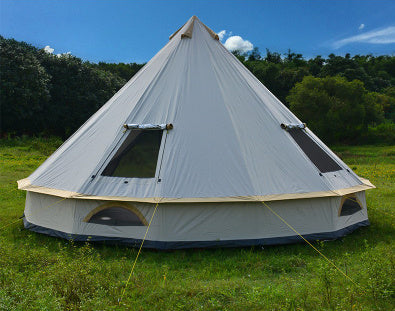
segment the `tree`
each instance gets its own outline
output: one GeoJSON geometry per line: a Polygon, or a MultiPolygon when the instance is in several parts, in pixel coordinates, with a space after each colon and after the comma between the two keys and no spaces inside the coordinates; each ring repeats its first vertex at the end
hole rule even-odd
{"type": "Polygon", "coordinates": [[[391,122],[395,123],[395,86],[394,86],[387,88],[384,90],[384,94],[380,93],[374,92],[369,93],[370,99],[375,105],[379,105],[383,111],[384,113],[384,119],[385,119],[391,122]]]}
{"type": "Polygon", "coordinates": [[[254,47],[252,51],[250,52],[248,57],[248,61],[257,61],[261,60],[261,55],[258,47],[254,47]]]}
{"type": "Polygon", "coordinates": [[[48,119],[47,131],[65,138],[71,134],[80,126],[96,111],[118,90],[124,85],[126,81],[118,76],[100,69],[87,63],[85,63],[80,59],[71,55],[64,55],[60,57],[48,53],[43,59],[43,65],[51,76],[51,98],[48,116],[52,116],[48,119]]]}
{"type": "Polygon", "coordinates": [[[18,42],[12,39],[6,39],[0,36],[0,81],[1,87],[0,91],[1,115],[0,132],[13,132],[18,134],[35,132],[40,131],[45,120],[45,110],[50,98],[49,89],[49,84],[50,76],[45,69],[40,63],[36,56],[38,50],[30,45],[18,42]]]}
{"type": "Polygon", "coordinates": [[[280,54],[276,52],[272,52],[268,49],[266,49],[266,54],[265,61],[271,63],[278,64],[282,63],[281,55],[280,54]]]}
{"type": "Polygon", "coordinates": [[[383,116],[383,111],[381,106],[374,100],[374,96],[366,91],[362,82],[357,80],[349,82],[343,77],[335,77],[315,78],[311,76],[307,76],[291,90],[290,95],[286,98],[290,103],[291,110],[300,118],[320,137],[328,143],[333,143],[346,142],[350,143],[355,142],[360,135],[367,132],[368,125],[374,122],[382,120],[383,116]]]}

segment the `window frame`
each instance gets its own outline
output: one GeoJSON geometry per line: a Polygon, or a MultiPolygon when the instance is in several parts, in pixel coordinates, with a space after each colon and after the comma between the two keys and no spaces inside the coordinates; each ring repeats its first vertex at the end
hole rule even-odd
{"type": "MultiPolygon", "coordinates": [[[[146,219],[142,213],[133,205],[129,203],[124,202],[112,201],[113,202],[108,202],[100,205],[95,208],[88,213],[83,220],[83,222],[84,222],[97,225],[105,225],[107,224],[103,224],[91,223],[90,220],[93,216],[102,211],[107,209],[116,207],[125,209],[126,210],[135,214],[138,218],[141,221],[142,225],[129,225],[135,227],[139,227],[148,226],[148,223],[146,219]]],[[[110,226],[112,225],[108,225],[106,226],[110,226]]]]}
{"type": "MultiPolygon", "coordinates": [[[[330,154],[323,149],[313,137],[309,134],[305,128],[292,128],[288,129],[285,129],[289,136],[303,153],[305,155],[321,174],[331,173],[341,171],[344,169],[330,154]],[[306,151],[301,145],[301,140],[306,138],[311,141],[313,147],[322,152],[326,156],[328,160],[332,161],[332,163],[328,163],[326,167],[331,166],[337,169],[331,168],[323,170],[320,169],[324,167],[317,162],[315,162],[316,158],[313,153],[309,152],[307,148],[306,151]],[[296,135],[299,130],[301,133],[299,137],[296,135]],[[295,137],[294,137],[293,133],[296,133],[295,137]],[[297,137],[297,139],[294,138],[297,137]]],[[[306,146],[306,148],[308,147],[310,146],[306,146]]]]}
{"type": "Polygon", "coordinates": [[[125,130],[122,136],[119,141],[108,156],[106,160],[102,164],[100,169],[96,175],[101,178],[108,178],[122,180],[129,180],[133,182],[141,183],[145,183],[150,180],[160,179],[160,170],[163,158],[163,154],[168,133],[169,130],[165,129],[150,129],[145,131],[162,131],[161,142],[159,148],[155,171],[155,175],[151,177],[128,177],[116,176],[102,175],[105,170],[119,149],[126,140],[133,130],[140,130],[138,129],[128,129],[130,130],[125,130]]]}
{"type": "Polygon", "coordinates": [[[361,201],[359,200],[355,194],[350,194],[352,195],[347,195],[343,196],[341,200],[340,205],[338,212],[338,217],[347,217],[352,216],[357,213],[363,210],[363,206],[361,201]],[[357,211],[349,215],[341,215],[343,208],[343,207],[347,200],[351,200],[356,202],[359,206],[361,208],[357,211]]]}

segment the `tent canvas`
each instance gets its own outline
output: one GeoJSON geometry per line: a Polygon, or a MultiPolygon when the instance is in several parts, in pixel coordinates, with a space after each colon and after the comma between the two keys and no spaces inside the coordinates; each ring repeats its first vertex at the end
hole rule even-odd
{"type": "Polygon", "coordinates": [[[120,90],[35,171],[27,178],[18,182],[19,188],[27,191],[25,214],[25,226],[35,231],[84,241],[90,235],[92,240],[134,243],[141,240],[145,232],[145,226],[157,202],[160,206],[148,234],[146,247],[169,248],[208,246],[229,246],[292,242],[298,240],[279,220],[265,210],[260,202],[265,201],[302,233],[311,238],[336,238],[368,223],[364,191],[374,187],[370,182],[359,177],[324,144],[238,61],[219,41],[217,35],[194,16],[170,38],[169,42],[120,90]],[[344,204],[350,200],[359,204],[352,214],[344,215],[340,212],[344,204]],[[49,209],[45,208],[60,198],[67,198],[49,209]]]}

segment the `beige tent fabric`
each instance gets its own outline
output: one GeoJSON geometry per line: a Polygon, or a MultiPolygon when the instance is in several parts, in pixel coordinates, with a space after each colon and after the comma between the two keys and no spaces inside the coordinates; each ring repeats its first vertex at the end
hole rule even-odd
{"type": "Polygon", "coordinates": [[[216,39],[214,40],[219,40],[219,36],[212,30],[204,24],[203,25],[207,31],[208,31],[212,38],[216,39]]]}
{"type": "Polygon", "coordinates": [[[176,31],[171,35],[169,36],[169,40],[170,40],[177,35],[180,30],[187,24],[187,22],[184,24],[176,31]]]}
{"type": "Polygon", "coordinates": [[[217,34],[211,29],[201,22],[196,16],[192,16],[191,19],[187,22],[175,32],[171,35],[169,36],[169,40],[170,40],[178,34],[184,27],[190,21],[190,23],[186,30],[181,34],[181,38],[186,38],[184,37],[191,38],[192,38],[193,29],[195,20],[199,20],[199,21],[205,28],[212,38],[216,40],[219,40],[219,38],[217,34]]]}
{"type": "Polygon", "coordinates": [[[168,203],[172,202],[177,203],[188,203],[203,202],[207,203],[212,202],[232,202],[255,201],[273,201],[299,199],[325,197],[342,196],[357,192],[371,189],[376,187],[368,180],[361,178],[363,184],[347,188],[329,191],[323,191],[304,193],[277,194],[273,195],[253,196],[218,197],[186,198],[161,198],[157,197],[141,198],[131,197],[109,196],[103,196],[87,195],[69,191],[48,188],[44,187],[34,186],[29,183],[28,179],[25,179],[18,181],[18,189],[68,198],[95,200],[127,201],[151,203],[168,203]]]}
{"type": "Polygon", "coordinates": [[[193,16],[192,19],[192,21],[186,30],[181,34],[181,38],[186,38],[184,37],[191,38],[192,38],[192,34],[193,30],[194,22],[196,18],[196,16],[193,16]]]}

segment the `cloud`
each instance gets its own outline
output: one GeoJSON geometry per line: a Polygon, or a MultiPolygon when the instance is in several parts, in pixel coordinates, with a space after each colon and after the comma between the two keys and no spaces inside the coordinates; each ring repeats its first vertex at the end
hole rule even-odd
{"type": "Polygon", "coordinates": [[[395,26],[392,26],[380,29],[376,29],[365,33],[353,36],[339,40],[333,43],[333,48],[337,49],[345,45],[353,43],[359,43],[382,44],[386,44],[395,43],[395,26]]]}
{"type": "Polygon", "coordinates": [[[253,49],[253,45],[250,41],[246,40],[239,36],[232,36],[228,38],[227,39],[224,45],[229,51],[236,51],[236,50],[241,52],[244,53],[251,51],[253,49]]]}
{"type": "Polygon", "coordinates": [[[60,58],[60,57],[64,56],[62,57],[67,57],[71,56],[71,52],[69,50],[69,52],[58,54],[56,54],[56,57],[60,58]]]}
{"type": "Polygon", "coordinates": [[[62,57],[62,56],[66,57],[67,55],[67,57],[71,56],[71,52],[69,51],[65,53],[62,53],[54,54],[54,48],[52,48],[48,45],[43,48],[43,49],[46,53],[51,54],[57,57],[58,58],[62,57]]]}
{"type": "Polygon", "coordinates": [[[241,52],[244,53],[251,51],[253,49],[253,45],[250,41],[246,40],[239,36],[233,36],[233,32],[231,31],[222,30],[217,33],[217,34],[220,40],[221,41],[222,41],[226,38],[224,45],[229,51],[236,51],[236,50],[241,52]]]}
{"type": "Polygon", "coordinates": [[[216,34],[218,35],[218,36],[221,42],[224,38],[226,34],[227,36],[227,34],[226,30],[222,30],[216,34]]]}
{"type": "Polygon", "coordinates": [[[45,46],[43,50],[47,53],[50,54],[52,54],[54,52],[54,48],[52,48],[48,45],[46,46],[45,46]]]}
{"type": "Polygon", "coordinates": [[[365,28],[365,24],[361,23],[363,24],[359,24],[361,25],[357,28],[360,30],[364,29],[365,28]]]}

